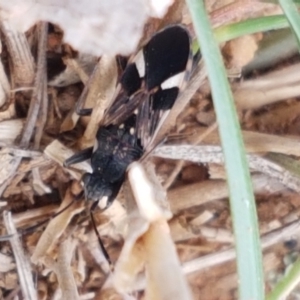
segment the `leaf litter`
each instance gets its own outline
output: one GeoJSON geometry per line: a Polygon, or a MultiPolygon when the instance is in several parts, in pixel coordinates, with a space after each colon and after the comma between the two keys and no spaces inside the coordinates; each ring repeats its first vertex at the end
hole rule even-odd
{"type": "MultiPolygon", "coordinates": [[[[3,36],[0,72],[1,85],[0,100],[2,104],[0,115],[1,175],[1,207],[5,219],[12,212],[11,222],[15,223],[19,241],[16,248],[11,239],[0,243],[0,290],[3,297],[9,299],[15,295],[22,295],[28,299],[107,299],[114,297],[122,299],[193,299],[236,299],[237,281],[234,261],[235,257],[226,183],[215,117],[203,66],[198,67],[161,132],[161,136],[173,129],[169,139],[173,146],[163,145],[153,152],[152,163],[132,166],[128,175],[129,179],[112,207],[105,211],[97,210],[95,216],[98,231],[102,237],[113,262],[113,271],[101,252],[90,222],[87,204],[75,199],[81,188],[78,184],[82,174],[91,168],[87,162],[65,169],[61,165],[73,152],[89,145],[110,99],[117,77],[112,56],[99,60],[94,54],[81,59],[79,54],[62,44],[62,30],[55,25],[40,23],[32,27],[25,34],[16,31],[5,21],[0,25],[3,36]],[[59,78],[57,85],[47,89],[44,58],[54,57],[54,52],[74,74],[71,81],[59,78]],[[91,118],[78,118],[74,104],[87,97],[91,98],[86,107],[97,107],[91,118]],[[53,214],[69,204],[73,203],[67,210],[52,219],[53,214]],[[31,274],[37,274],[35,283],[25,283],[31,274]],[[90,73],[93,68],[84,66],[86,62],[97,67],[90,73]],[[50,222],[41,226],[36,225],[46,220],[50,222]],[[82,81],[73,84],[74,77],[82,81]]],[[[266,278],[272,273],[280,275],[284,266],[283,259],[291,252],[299,252],[299,217],[298,174],[290,166],[290,157],[296,161],[299,156],[298,95],[298,57],[270,66],[268,70],[257,70],[242,80],[236,77],[230,79],[240,116],[246,147],[248,152],[260,223],[266,278]],[[297,241],[290,250],[286,241],[297,241]],[[269,155],[271,151],[281,155],[269,155]]],[[[232,22],[239,16],[243,19],[276,12],[278,7],[262,4],[253,11],[253,1],[238,1],[234,4],[219,0],[223,4],[217,8],[212,4],[211,20],[215,26],[232,22]]],[[[228,69],[240,71],[251,60],[263,37],[257,35],[226,44],[223,51],[228,69]],[[246,52],[241,51],[245,44],[251,45],[246,52]]],[[[149,36],[159,28],[175,20],[184,13],[184,23],[192,28],[183,1],[176,1],[164,19],[148,21],[144,36],[149,36]]],[[[13,232],[3,222],[1,229],[2,237],[13,232]]],[[[273,282],[267,281],[267,289],[271,288],[273,282]]],[[[52,61],[53,66],[62,68],[52,61]]]]}

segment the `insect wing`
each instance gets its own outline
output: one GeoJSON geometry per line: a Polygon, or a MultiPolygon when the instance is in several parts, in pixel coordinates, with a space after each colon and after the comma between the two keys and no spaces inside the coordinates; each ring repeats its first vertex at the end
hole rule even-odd
{"type": "Polygon", "coordinates": [[[162,85],[166,80],[170,79],[174,76],[183,72],[185,73],[190,54],[190,38],[187,29],[179,25],[175,25],[167,27],[153,36],[149,42],[144,46],[143,50],[145,65],[145,79],[148,92],[149,91],[162,85]]]}
{"type": "Polygon", "coordinates": [[[136,114],[136,137],[141,140],[142,147],[146,149],[154,138],[173,105],[183,85],[188,79],[191,71],[192,61],[192,57],[190,43],[190,37],[187,29],[179,25],[174,25],[166,28],[154,35],[150,40],[128,65],[123,74],[118,89],[118,93],[113,104],[107,113],[105,124],[121,124],[132,114],[136,114]]]}
{"type": "MultiPolygon", "coordinates": [[[[145,85],[148,92],[148,98],[140,106],[140,111],[141,115],[137,118],[139,122],[137,123],[138,135],[144,148],[148,148],[173,106],[180,91],[188,80],[190,76],[192,64],[191,42],[188,30],[179,25],[174,25],[166,28],[155,35],[143,49],[143,54],[145,62],[145,85]]],[[[151,145],[152,148],[156,145],[151,145]]]]}

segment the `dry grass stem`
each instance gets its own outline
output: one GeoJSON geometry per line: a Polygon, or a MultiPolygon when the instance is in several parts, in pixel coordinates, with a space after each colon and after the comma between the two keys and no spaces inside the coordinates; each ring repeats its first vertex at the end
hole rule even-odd
{"type": "MultiPolygon", "coordinates": [[[[289,136],[270,134],[260,132],[248,131],[242,131],[245,145],[246,149],[248,153],[263,153],[270,152],[283,153],[281,154],[300,156],[300,151],[298,147],[300,140],[299,136],[289,136]]],[[[205,137],[204,143],[208,145],[220,145],[220,141],[219,136],[216,130],[205,137]]],[[[207,130],[200,129],[195,132],[196,136],[201,134],[207,130]]]]}
{"type": "Polygon", "coordinates": [[[26,38],[25,34],[18,31],[6,21],[1,21],[1,30],[4,35],[6,44],[10,55],[13,66],[13,74],[16,85],[21,87],[26,86],[31,86],[34,80],[35,75],[35,71],[34,60],[32,56],[28,42],[26,38]]]}
{"type": "MultiPolygon", "coordinates": [[[[223,199],[227,199],[229,196],[226,180],[207,180],[205,181],[199,182],[172,189],[168,192],[168,197],[172,212],[176,213],[182,210],[190,208],[190,207],[202,205],[211,201],[219,200],[223,199]]],[[[280,185],[277,180],[272,179],[268,176],[263,174],[252,174],[252,180],[253,188],[256,194],[274,193],[285,189],[284,185],[280,185]]]]}
{"type": "Polygon", "coordinates": [[[191,291],[182,272],[175,247],[169,233],[169,228],[167,222],[163,220],[159,221],[153,222],[148,230],[144,235],[143,238],[145,254],[147,258],[146,263],[147,284],[145,292],[145,299],[168,299],[176,297],[178,299],[192,299],[191,291]]]}
{"type": "Polygon", "coordinates": [[[87,83],[89,78],[89,73],[88,75],[82,67],[81,67],[79,62],[76,59],[72,59],[68,58],[70,59],[65,59],[64,61],[67,67],[70,67],[79,77],[81,82],[82,80],[83,84],[85,84],[87,83]]]}
{"type": "Polygon", "coordinates": [[[295,64],[287,67],[282,70],[272,72],[267,75],[258,78],[254,80],[248,80],[244,81],[237,85],[234,92],[234,96],[236,103],[240,109],[257,109],[263,106],[278,102],[284,100],[297,97],[299,96],[299,89],[300,81],[298,80],[300,71],[300,64],[295,64]]]}
{"type": "MultiPolygon", "coordinates": [[[[74,154],[74,152],[66,147],[57,140],[54,140],[53,142],[46,147],[44,151],[45,155],[62,166],[64,161],[68,158],[74,154]]],[[[80,173],[75,171],[76,170],[87,172],[91,172],[91,166],[86,162],[82,162],[77,164],[76,165],[76,169],[74,168],[69,168],[67,169],[74,179],[80,180],[81,176],[81,174],[80,173]]]]}
{"type": "Polygon", "coordinates": [[[42,195],[47,193],[51,193],[52,191],[52,189],[48,186],[44,184],[41,178],[39,169],[37,168],[36,168],[32,170],[33,180],[33,187],[35,191],[36,191],[38,195],[42,195]]]}
{"type": "Polygon", "coordinates": [[[30,223],[31,220],[37,220],[44,219],[48,216],[53,214],[57,211],[59,207],[56,205],[47,205],[49,206],[44,206],[40,208],[32,209],[20,213],[16,213],[12,216],[14,224],[18,227],[20,227],[30,223]]]}
{"type": "Polygon", "coordinates": [[[218,27],[225,24],[230,23],[238,19],[239,20],[244,19],[250,15],[256,14],[257,15],[261,15],[265,14],[265,9],[268,8],[272,10],[276,10],[278,6],[271,4],[263,3],[259,0],[238,0],[225,5],[222,2],[220,8],[215,10],[210,14],[211,22],[214,27],[218,27]]]}
{"type": "Polygon", "coordinates": [[[117,67],[115,58],[111,56],[104,55],[96,67],[93,75],[88,87],[89,91],[87,95],[86,103],[87,107],[94,107],[92,113],[90,122],[88,124],[83,137],[81,147],[84,148],[91,145],[91,141],[93,141],[96,135],[97,129],[98,131],[100,121],[103,120],[104,112],[108,107],[111,103],[114,94],[116,89],[117,79],[117,67]]]}
{"type": "Polygon", "coordinates": [[[76,241],[72,240],[70,237],[64,241],[59,245],[58,252],[57,260],[55,261],[49,260],[50,264],[46,262],[46,265],[52,269],[55,273],[57,277],[58,283],[61,290],[61,299],[71,299],[78,300],[80,299],[71,266],[71,261],[73,257],[76,245],[76,241]]]}
{"type": "MultiPolygon", "coordinates": [[[[38,55],[37,72],[35,80],[35,87],[30,104],[28,115],[22,135],[20,143],[20,148],[27,148],[34,131],[40,108],[41,103],[44,96],[45,81],[46,60],[45,56],[47,36],[47,25],[44,23],[40,23],[39,28],[39,36],[38,55]]],[[[10,183],[21,162],[21,158],[16,156],[10,166],[10,170],[6,178],[7,178],[5,182],[1,184],[0,189],[0,196],[10,183]]],[[[5,22],[1,24],[5,26],[5,22]]],[[[28,81],[28,74],[26,74],[28,81]]]]}
{"type": "Polygon", "coordinates": [[[170,212],[164,211],[157,205],[153,188],[150,183],[145,174],[143,170],[138,163],[132,163],[128,172],[129,182],[131,183],[133,194],[136,200],[139,211],[142,217],[149,222],[153,222],[160,219],[167,219],[171,217],[170,212]]]}
{"type": "MultiPolygon", "coordinates": [[[[154,151],[154,155],[165,158],[174,159],[183,159],[189,161],[200,163],[212,163],[223,164],[223,156],[221,148],[217,146],[198,146],[180,145],[175,146],[163,146],[159,148],[154,151]]],[[[300,178],[292,173],[288,170],[273,162],[260,156],[250,154],[252,155],[248,155],[248,160],[250,168],[257,171],[261,172],[274,178],[286,186],[297,192],[300,191],[300,178]]]]}
{"type": "MultiPolygon", "coordinates": [[[[75,201],[73,205],[50,221],[38,242],[31,257],[31,261],[36,264],[40,259],[44,257],[49,249],[57,240],[63,233],[68,225],[73,216],[77,214],[85,208],[82,205],[82,201],[75,201]]],[[[60,206],[58,211],[63,209],[74,200],[70,190],[68,190],[65,197],[60,206]]]]}
{"type": "Polygon", "coordinates": [[[0,271],[1,273],[5,273],[10,271],[14,269],[15,267],[15,265],[12,257],[10,256],[8,256],[2,253],[0,253],[0,271]]]}
{"type": "Polygon", "coordinates": [[[24,299],[32,300],[37,299],[37,291],[35,290],[32,276],[32,272],[29,261],[28,257],[26,256],[17,232],[12,220],[10,212],[4,211],[3,216],[4,222],[8,235],[14,235],[10,239],[10,241],[13,251],[17,267],[19,281],[20,283],[24,299]]]}
{"type": "MultiPolygon", "coordinates": [[[[0,61],[0,107],[2,107],[8,100],[10,96],[10,84],[8,80],[7,75],[5,72],[5,70],[1,59],[0,61]]],[[[2,44],[0,40],[0,53],[2,53],[2,44]]]]}
{"type": "Polygon", "coordinates": [[[0,140],[2,145],[0,146],[5,146],[12,145],[16,139],[21,133],[22,129],[24,125],[24,120],[20,119],[15,119],[13,120],[9,120],[1,121],[0,124],[0,140]]]}
{"type": "MultiPolygon", "coordinates": [[[[201,257],[185,263],[183,265],[183,270],[186,274],[202,270],[234,259],[235,257],[235,250],[232,248],[227,250],[207,255],[201,257]]],[[[263,250],[273,245],[282,241],[287,240],[299,231],[299,225],[300,227],[299,221],[296,221],[281,228],[269,233],[264,235],[261,239],[261,243],[263,250]]]]}
{"type": "Polygon", "coordinates": [[[39,42],[38,43],[38,52],[37,69],[34,86],[35,86],[30,103],[28,114],[25,125],[20,142],[20,146],[26,148],[28,147],[30,139],[31,139],[40,111],[41,104],[43,100],[44,94],[45,84],[46,76],[45,78],[46,70],[46,55],[47,35],[47,31],[48,25],[45,23],[40,23],[38,27],[39,42]]]}
{"type": "Polygon", "coordinates": [[[117,264],[114,278],[114,282],[117,289],[123,292],[130,291],[136,282],[135,277],[145,263],[147,277],[146,290],[146,299],[167,299],[173,295],[177,295],[179,299],[191,299],[190,291],[181,271],[175,248],[170,236],[169,227],[166,221],[170,216],[163,203],[165,195],[158,183],[157,179],[152,178],[154,175],[153,167],[147,166],[147,177],[137,162],[129,169],[129,179],[137,204],[137,208],[133,209],[133,202],[130,209],[128,234],[117,264]],[[155,188],[149,183],[149,179],[154,182],[155,188]]]}
{"type": "Polygon", "coordinates": [[[16,156],[18,156],[26,158],[38,158],[42,156],[42,153],[38,151],[22,149],[20,149],[13,147],[3,147],[1,153],[4,154],[10,154],[16,156]]]}
{"type": "Polygon", "coordinates": [[[47,82],[47,76],[43,76],[42,80],[41,95],[41,100],[39,112],[39,115],[37,119],[35,134],[34,139],[34,149],[38,150],[40,147],[41,140],[44,133],[44,127],[45,127],[48,115],[48,103],[47,82]]]}
{"type": "MultiPolygon", "coordinates": [[[[178,160],[180,161],[176,162],[176,165],[174,169],[168,178],[164,183],[164,185],[163,185],[166,190],[170,187],[182,169],[182,168],[184,164],[184,160],[178,160]]],[[[198,135],[195,135],[195,139],[193,140],[191,140],[191,144],[196,145],[196,144],[200,144],[203,140],[217,128],[217,123],[215,122],[205,130],[202,134],[198,135]]]]}

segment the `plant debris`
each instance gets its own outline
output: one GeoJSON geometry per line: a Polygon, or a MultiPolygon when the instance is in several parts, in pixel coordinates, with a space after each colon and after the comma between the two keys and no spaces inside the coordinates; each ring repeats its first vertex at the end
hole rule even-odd
{"type": "MultiPolygon", "coordinates": [[[[0,208],[3,215],[0,242],[0,297],[7,300],[16,297],[29,299],[235,299],[238,283],[236,272],[234,243],[223,158],[205,67],[201,61],[195,68],[191,78],[157,136],[158,146],[140,164],[136,163],[129,167],[127,179],[115,202],[107,211],[98,206],[93,212],[96,227],[113,263],[108,263],[99,245],[90,217],[90,203],[83,200],[80,180],[83,173],[92,171],[89,162],[83,162],[68,168],[63,167],[63,162],[75,152],[92,145],[97,129],[114,94],[121,70],[121,58],[115,60],[115,54],[131,54],[159,29],[173,22],[182,22],[194,34],[184,1],[162,1],[162,6],[156,6],[155,1],[113,1],[107,5],[103,2],[80,5],[76,2],[49,9],[49,3],[34,3],[30,10],[31,1],[6,3],[0,0],[1,31],[0,94],[0,174],[0,208]],[[79,107],[95,109],[90,117],[79,117],[76,112],[79,107]],[[164,19],[147,18],[154,15],[161,17],[171,5],[164,19]],[[22,28],[22,32],[16,31],[16,25],[22,28]]],[[[300,210],[298,161],[300,156],[299,147],[299,57],[288,58],[265,69],[258,67],[241,80],[235,74],[243,74],[243,69],[259,52],[264,35],[253,35],[221,45],[225,62],[229,70],[232,87],[240,118],[257,203],[267,289],[271,289],[278,278],[293,260],[290,256],[299,255],[299,222],[300,210]]],[[[211,10],[211,20],[214,27],[251,16],[271,15],[279,11],[277,6],[254,1],[207,1],[211,10]]]]}

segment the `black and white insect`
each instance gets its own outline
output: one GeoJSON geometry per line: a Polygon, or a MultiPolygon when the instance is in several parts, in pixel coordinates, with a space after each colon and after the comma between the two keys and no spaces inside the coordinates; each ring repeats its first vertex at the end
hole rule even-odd
{"type": "Polygon", "coordinates": [[[152,143],[156,134],[173,105],[183,85],[189,78],[192,65],[191,42],[187,29],[179,25],[174,25],[165,28],[154,35],[144,47],[130,60],[123,73],[117,88],[117,93],[112,105],[107,111],[103,122],[98,130],[94,147],[88,148],[74,155],[65,161],[66,166],[90,159],[93,172],[83,174],[85,198],[96,202],[106,200],[106,208],[114,201],[124,181],[127,168],[132,162],[140,159],[149,149],[155,147],[152,143]]]}

